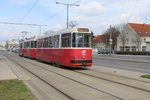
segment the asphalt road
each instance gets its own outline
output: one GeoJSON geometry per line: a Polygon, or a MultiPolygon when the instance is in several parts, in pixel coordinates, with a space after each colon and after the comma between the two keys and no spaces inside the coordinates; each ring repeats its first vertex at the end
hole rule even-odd
{"type": "Polygon", "coordinates": [[[150,73],[150,63],[149,63],[139,62],[142,61],[148,61],[150,62],[150,55],[149,57],[145,56],[146,57],[142,56],[119,56],[115,55],[117,56],[113,55],[112,56],[104,55],[96,55],[98,56],[93,56],[93,65],[101,66],[106,67],[116,68],[128,70],[140,72],[145,73],[150,73]],[[127,59],[130,61],[119,61],[125,59],[127,60],[127,59]],[[137,62],[132,62],[132,60],[136,61],[137,59],[137,62]],[[115,60],[113,60],[114,57],[115,60]],[[111,59],[109,59],[110,57],[111,59]],[[117,59],[119,60],[116,60],[117,59]]]}

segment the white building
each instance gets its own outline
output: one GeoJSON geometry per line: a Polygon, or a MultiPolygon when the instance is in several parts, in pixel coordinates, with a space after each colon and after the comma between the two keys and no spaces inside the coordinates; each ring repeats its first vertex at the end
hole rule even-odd
{"type": "Polygon", "coordinates": [[[146,44],[146,51],[150,51],[150,41],[147,41],[146,44]]]}
{"type": "Polygon", "coordinates": [[[124,48],[124,51],[145,51],[147,50],[146,41],[150,40],[150,25],[144,24],[128,23],[125,27],[123,31],[124,32],[120,34],[117,40],[117,51],[123,51],[124,48]]]}
{"type": "MultiPolygon", "coordinates": [[[[146,41],[149,41],[150,41],[150,25],[146,24],[140,24],[132,23],[128,23],[128,25],[127,23],[123,29],[122,33],[119,34],[115,36],[117,41],[115,42],[117,42],[114,47],[114,50],[117,51],[144,51],[149,50],[149,42],[147,44],[146,41]]],[[[95,37],[93,42],[94,46],[93,47],[98,49],[101,50],[105,49],[109,49],[108,45],[105,44],[107,44],[104,35],[99,35],[95,37]]]]}
{"type": "Polygon", "coordinates": [[[106,43],[103,41],[104,35],[100,35],[96,36],[93,40],[93,45],[94,43],[93,48],[94,48],[98,50],[98,51],[106,49],[106,43]]]}
{"type": "Polygon", "coordinates": [[[8,50],[11,51],[14,49],[12,48],[19,48],[19,44],[18,40],[12,40],[8,42],[8,50]]]}

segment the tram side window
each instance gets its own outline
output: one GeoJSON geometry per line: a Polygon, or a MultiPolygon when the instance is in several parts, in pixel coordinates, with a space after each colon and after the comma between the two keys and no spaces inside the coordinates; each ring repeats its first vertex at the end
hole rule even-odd
{"type": "Polygon", "coordinates": [[[51,48],[53,47],[52,38],[53,37],[49,37],[48,40],[48,47],[51,48]]]}
{"type": "Polygon", "coordinates": [[[26,48],[26,42],[24,42],[24,48],[26,48]]]}
{"type": "Polygon", "coordinates": [[[61,40],[61,46],[64,47],[71,47],[71,33],[64,33],[66,34],[62,34],[61,38],[62,42],[61,40]]]}
{"type": "Polygon", "coordinates": [[[43,46],[43,41],[44,40],[40,39],[38,41],[38,48],[42,48],[43,46]]]}
{"type": "Polygon", "coordinates": [[[25,42],[25,48],[30,48],[30,42],[25,42]]]}
{"type": "Polygon", "coordinates": [[[37,47],[37,41],[34,41],[35,47],[36,49],[37,47]]]}
{"type": "Polygon", "coordinates": [[[31,48],[34,48],[34,41],[31,41],[31,48]]]}
{"type": "Polygon", "coordinates": [[[31,41],[31,48],[36,48],[36,41],[31,41]]]}
{"type": "Polygon", "coordinates": [[[44,48],[48,48],[48,38],[44,38],[44,42],[43,46],[44,48]]]}
{"type": "Polygon", "coordinates": [[[55,35],[53,39],[53,44],[54,48],[58,48],[59,46],[59,35],[55,35]]]}
{"type": "Polygon", "coordinates": [[[22,48],[23,48],[23,43],[20,43],[19,47],[22,48]]]}

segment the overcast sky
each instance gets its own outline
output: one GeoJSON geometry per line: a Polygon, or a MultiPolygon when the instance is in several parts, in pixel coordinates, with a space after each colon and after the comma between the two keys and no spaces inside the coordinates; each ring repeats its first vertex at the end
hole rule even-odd
{"type": "MultiPolygon", "coordinates": [[[[135,23],[143,23],[150,24],[150,0],[0,0],[0,22],[20,23],[33,24],[37,24],[48,25],[42,27],[42,33],[49,30],[55,31],[66,28],[66,6],[64,5],[57,4],[54,2],[59,2],[72,4],[76,2],[81,6],[73,6],[69,7],[69,21],[77,21],[79,27],[87,27],[91,29],[94,33],[95,35],[102,34],[109,26],[110,25],[118,25],[118,24],[130,22],[135,23]]],[[[0,24],[0,44],[3,44],[6,40],[17,39],[21,39],[21,33],[22,31],[26,31],[28,32],[27,37],[30,37],[35,35],[39,35],[39,27],[35,26],[13,25],[0,24]]]]}

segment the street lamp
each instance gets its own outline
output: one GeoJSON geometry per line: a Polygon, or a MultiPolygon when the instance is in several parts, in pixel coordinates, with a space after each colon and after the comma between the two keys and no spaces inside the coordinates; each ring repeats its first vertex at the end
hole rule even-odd
{"type": "Polygon", "coordinates": [[[56,2],[56,4],[61,4],[67,6],[67,29],[69,25],[68,24],[69,20],[68,22],[69,18],[69,16],[68,9],[69,11],[69,6],[80,6],[78,5],[74,3],[75,4],[70,4],[66,3],[56,2]]]}

